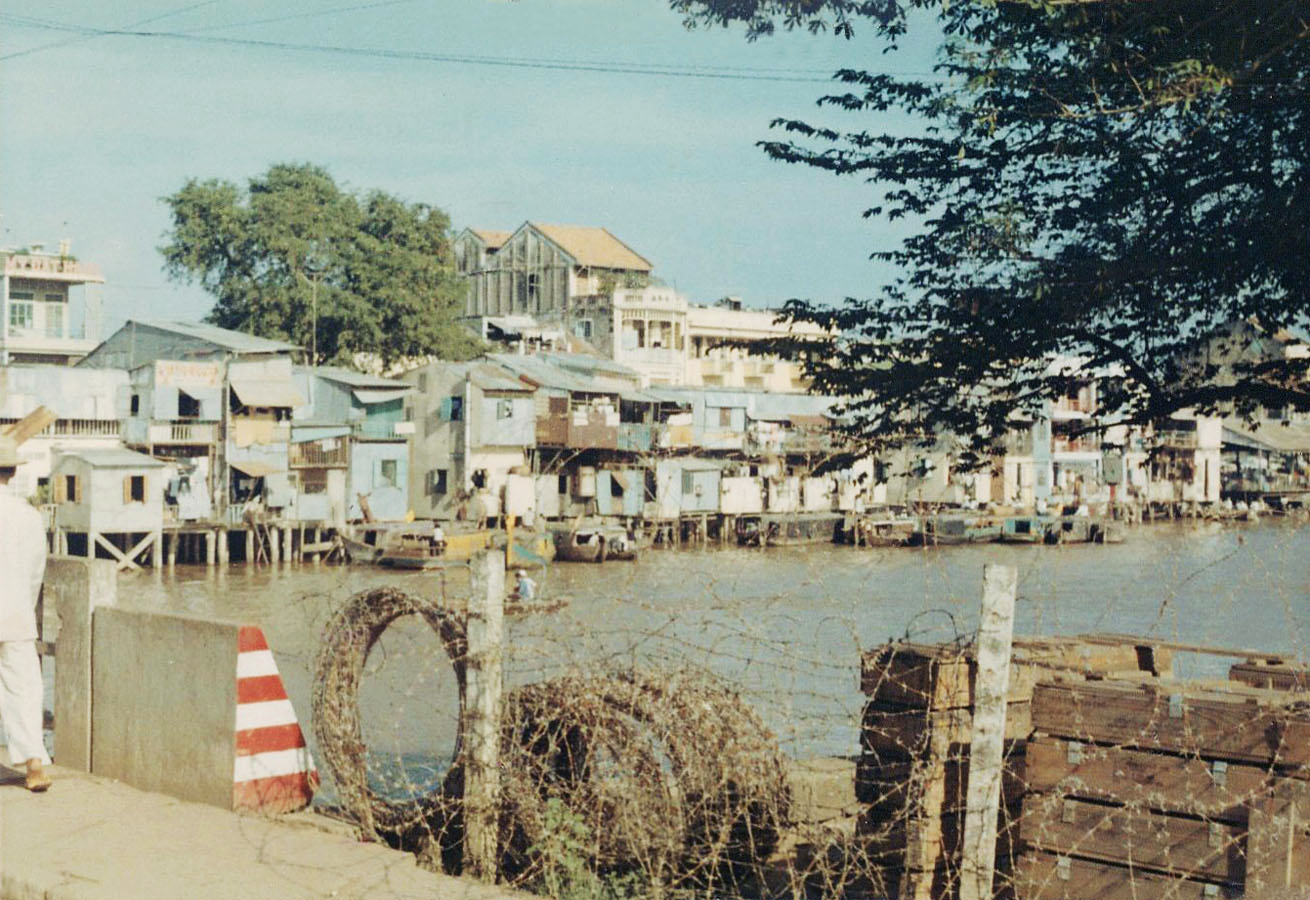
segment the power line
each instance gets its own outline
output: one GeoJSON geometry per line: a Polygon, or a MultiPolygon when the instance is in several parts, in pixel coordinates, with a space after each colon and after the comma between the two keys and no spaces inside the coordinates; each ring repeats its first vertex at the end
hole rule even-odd
{"type": "MultiPolygon", "coordinates": [[[[110,29],[54,22],[26,16],[0,13],[0,20],[16,26],[71,33],[86,37],[132,37],[270,50],[408,61],[430,62],[497,67],[726,80],[809,83],[829,83],[830,76],[818,74],[819,70],[784,70],[648,63],[572,60],[442,53],[299,43],[215,36],[186,32],[162,31],[142,31],[134,28],[110,29]],[[809,71],[816,74],[799,74],[809,71]]],[[[32,48],[0,57],[4,61],[43,48],[32,48]]]]}
{"type": "MultiPolygon", "coordinates": [[[[70,38],[0,56],[0,61],[3,61],[69,45],[93,38],[100,35],[92,33],[83,33],[78,37],[70,38]]],[[[202,0],[202,1],[146,18],[123,27],[130,29],[135,29],[162,19],[187,12],[219,2],[219,0],[202,0]]],[[[27,27],[46,27],[39,24],[32,24],[27,27]]],[[[38,23],[43,20],[31,19],[31,23],[38,23]]],[[[13,17],[17,19],[25,19],[30,17],[13,17]]]]}

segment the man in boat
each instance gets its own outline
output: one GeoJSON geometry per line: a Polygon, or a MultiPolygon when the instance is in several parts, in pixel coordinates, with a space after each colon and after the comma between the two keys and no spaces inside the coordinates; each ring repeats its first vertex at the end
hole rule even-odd
{"type": "Polygon", "coordinates": [[[530,603],[535,601],[537,597],[537,586],[534,580],[529,577],[524,569],[520,568],[515,571],[516,582],[515,587],[515,598],[521,603],[530,603]]]}
{"type": "Polygon", "coordinates": [[[37,648],[38,627],[35,614],[45,570],[47,550],[44,525],[40,513],[23,498],[7,490],[20,462],[16,442],[8,434],[0,437],[0,565],[6,576],[0,583],[0,722],[4,727],[11,765],[26,767],[25,785],[29,791],[44,792],[52,784],[43,767],[51,762],[43,743],[43,680],[37,648]]]}
{"type": "Polygon", "coordinates": [[[439,520],[434,520],[431,533],[429,539],[429,543],[432,550],[433,554],[439,556],[444,554],[446,547],[446,538],[444,530],[439,520]]]}

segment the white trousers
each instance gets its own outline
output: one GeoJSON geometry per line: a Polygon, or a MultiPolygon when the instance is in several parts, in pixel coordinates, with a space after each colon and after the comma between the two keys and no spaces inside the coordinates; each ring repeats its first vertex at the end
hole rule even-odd
{"type": "Polygon", "coordinates": [[[43,683],[40,663],[35,640],[0,642],[0,721],[3,725],[11,764],[20,765],[33,758],[40,759],[45,765],[50,762],[43,743],[43,683]]]}

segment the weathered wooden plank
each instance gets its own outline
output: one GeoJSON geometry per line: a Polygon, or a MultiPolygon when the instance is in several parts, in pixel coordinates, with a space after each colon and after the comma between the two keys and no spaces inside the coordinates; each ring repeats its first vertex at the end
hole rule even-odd
{"type": "Polygon", "coordinates": [[[1144,809],[1101,805],[1052,795],[1030,794],[1025,802],[1021,819],[1022,840],[1029,846],[1063,855],[1073,855],[1126,866],[1145,868],[1164,873],[1237,884],[1245,880],[1244,826],[1195,818],[1154,813],[1144,809]]]}
{"type": "Polygon", "coordinates": [[[1032,709],[1034,730],[1077,740],[1161,750],[1206,757],[1297,767],[1310,764],[1310,712],[1285,705],[1286,698],[1296,696],[1236,686],[1228,693],[1189,691],[1184,684],[1129,684],[1107,681],[1076,683],[1040,683],[1036,689],[1032,709]],[[1284,703],[1273,702],[1281,696],[1284,703]]]}
{"type": "Polygon", "coordinates": [[[1264,660],[1249,660],[1235,664],[1230,668],[1229,675],[1230,679],[1258,688],[1288,691],[1310,691],[1310,667],[1299,665],[1276,659],[1272,661],[1264,660]]]}
{"type": "Polygon", "coordinates": [[[1133,749],[1093,745],[1036,734],[1028,743],[1023,769],[1027,788],[1034,793],[1054,794],[1203,817],[1241,824],[1247,820],[1250,804],[1261,801],[1275,778],[1266,768],[1236,763],[1227,763],[1133,749]]]}
{"type": "MultiPolygon", "coordinates": [[[[905,858],[906,848],[923,839],[935,842],[937,850],[933,868],[960,866],[965,815],[963,811],[944,813],[931,823],[921,818],[903,817],[884,821],[867,811],[858,816],[856,822],[856,840],[862,854],[869,859],[883,865],[899,865],[905,858]]],[[[1021,848],[1021,825],[1022,803],[1006,808],[999,808],[995,860],[1010,861],[1017,859],[1021,848]]],[[[926,871],[917,867],[914,871],[926,871]]]]}
{"type": "Polygon", "coordinates": [[[1284,780],[1265,798],[1251,809],[1247,841],[1247,865],[1245,887],[1247,900],[1281,900],[1295,895],[1291,889],[1310,884],[1310,799],[1304,782],[1284,780]]]}
{"type": "MultiPolygon", "coordinates": [[[[912,779],[914,764],[906,761],[880,763],[872,757],[861,757],[856,766],[855,781],[856,799],[880,818],[890,818],[903,814],[915,789],[912,779]]],[[[1002,805],[1008,805],[1021,799],[1026,787],[1023,745],[1013,741],[1007,747],[1002,785],[1002,805]]],[[[944,811],[953,812],[963,809],[966,797],[965,790],[968,773],[968,760],[955,759],[945,762],[944,811]]]]}
{"type": "Polygon", "coordinates": [[[1152,900],[1207,900],[1211,898],[1237,898],[1242,896],[1242,886],[1186,879],[1125,867],[1068,857],[1032,850],[1022,854],[1015,876],[1015,894],[1025,900],[1152,900]]]}
{"type": "MultiPolygon", "coordinates": [[[[873,754],[878,761],[892,761],[924,757],[928,753],[930,736],[943,734],[946,745],[944,760],[967,758],[972,724],[972,714],[967,708],[933,711],[888,707],[872,701],[865,708],[861,732],[861,750],[873,754]]],[[[1026,740],[1031,731],[1031,705],[1024,703],[1009,704],[1005,724],[1004,739],[1008,741],[1026,740]]]]}

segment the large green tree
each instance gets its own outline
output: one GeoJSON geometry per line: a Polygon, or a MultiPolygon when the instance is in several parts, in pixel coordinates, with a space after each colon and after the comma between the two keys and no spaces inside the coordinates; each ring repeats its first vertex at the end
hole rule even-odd
{"type": "Polygon", "coordinates": [[[172,215],[172,226],[161,249],[167,274],[176,279],[199,283],[216,298],[207,320],[217,325],[261,336],[293,341],[315,355],[315,361],[350,365],[373,360],[385,367],[405,359],[432,356],[461,360],[477,352],[477,341],[454,321],[462,310],[463,288],[453,268],[449,219],[443,211],[425,204],[411,204],[378,190],[359,195],[342,189],[322,167],[305,164],[279,164],[249,181],[244,191],[228,181],[192,179],[166,200],[172,215]]]}
{"type": "Polygon", "coordinates": [[[823,123],[776,120],[779,138],[763,144],[770,157],[860,179],[872,195],[867,216],[878,222],[908,217],[921,223],[905,241],[874,246],[871,254],[898,273],[878,294],[831,307],[793,300],[791,314],[833,326],[840,336],[818,352],[802,348],[818,389],[853,396],[856,430],[874,443],[900,433],[912,422],[969,437],[979,457],[1019,413],[1031,413],[1069,388],[1074,376],[1052,358],[1077,358],[1087,372],[1107,373],[1103,424],[1154,421],[1182,408],[1236,410],[1308,408],[1304,361],[1282,359],[1274,334],[1310,324],[1310,3],[1281,0],[954,0],[672,0],[691,24],[745,24],[751,37],[765,36],[779,25],[848,35],[859,26],[878,30],[892,46],[908,27],[940,28],[941,45],[932,74],[901,78],[872,69],[837,72],[837,88],[821,99],[823,123]],[[910,112],[920,126],[909,134],[884,127],[888,111],[910,112]]]}

